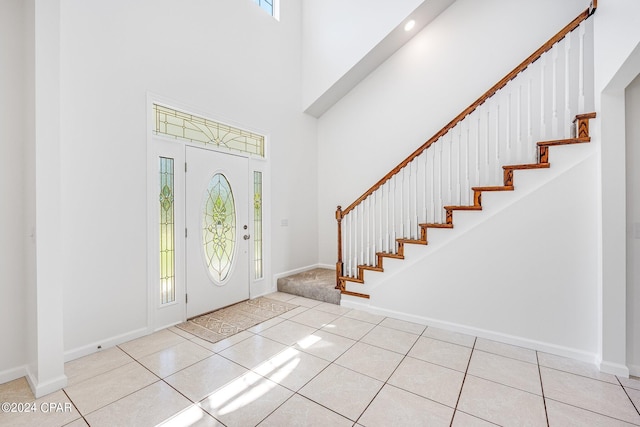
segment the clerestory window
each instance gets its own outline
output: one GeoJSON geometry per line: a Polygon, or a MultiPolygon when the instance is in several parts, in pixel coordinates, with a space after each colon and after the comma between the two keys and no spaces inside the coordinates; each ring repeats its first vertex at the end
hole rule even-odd
{"type": "Polygon", "coordinates": [[[276,0],[255,0],[253,1],[257,4],[264,10],[272,16],[276,17],[274,4],[276,0]]]}

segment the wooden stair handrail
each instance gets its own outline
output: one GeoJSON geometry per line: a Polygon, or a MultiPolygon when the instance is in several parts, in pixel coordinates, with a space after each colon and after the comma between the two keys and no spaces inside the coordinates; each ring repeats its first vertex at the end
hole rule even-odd
{"type": "Polygon", "coordinates": [[[404,160],[388,173],[355,201],[346,208],[336,212],[336,216],[340,218],[347,214],[406,166],[428,148],[436,141],[456,126],[456,125],[480,106],[489,98],[505,86],[520,73],[537,60],[555,44],[575,29],[595,11],[597,6],[597,0],[593,0],[589,8],[584,11],[532,54],[519,65],[462,112],[404,160]]]}

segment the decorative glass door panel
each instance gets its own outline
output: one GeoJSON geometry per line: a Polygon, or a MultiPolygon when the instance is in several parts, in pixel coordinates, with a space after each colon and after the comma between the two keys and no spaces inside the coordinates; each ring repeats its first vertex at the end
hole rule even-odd
{"type": "Polygon", "coordinates": [[[203,212],[203,225],[202,230],[203,248],[209,272],[215,283],[220,284],[226,281],[234,259],[236,239],[236,212],[233,192],[227,179],[222,173],[216,173],[212,178],[205,193],[205,200],[203,212]]]}
{"type": "Polygon", "coordinates": [[[249,203],[248,158],[187,146],[186,151],[187,168],[186,179],[186,213],[187,235],[186,253],[187,313],[188,318],[224,307],[249,298],[249,256],[248,209],[249,203]]]}

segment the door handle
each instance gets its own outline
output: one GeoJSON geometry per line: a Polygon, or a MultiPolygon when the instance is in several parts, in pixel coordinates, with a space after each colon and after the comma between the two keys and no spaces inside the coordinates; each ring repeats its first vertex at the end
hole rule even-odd
{"type": "Polygon", "coordinates": [[[248,240],[250,237],[250,235],[248,234],[244,235],[243,238],[244,240],[248,240]]]}

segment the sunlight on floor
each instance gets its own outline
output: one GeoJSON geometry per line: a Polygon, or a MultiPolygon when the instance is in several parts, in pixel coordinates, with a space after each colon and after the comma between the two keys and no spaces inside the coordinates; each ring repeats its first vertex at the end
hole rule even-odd
{"type": "MultiPolygon", "coordinates": [[[[206,398],[201,402],[205,407],[210,408],[213,415],[225,415],[248,405],[264,396],[285,378],[294,372],[300,361],[300,351],[290,347],[272,357],[251,371],[236,379],[218,390],[206,398]]],[[[311,335],[300,340],[299,344],[305,348],[319,341],[320,337],[311,335]]]]}
{"type": "Polygon", "coordinates": [[[171,418],[159,424],[159,426],[166,427],[185,427],[193,425],[198,423],[203,417],[203,411],[197,404],[193,404],[178,414],[171,418]]]}
{"type": "MultiPolygon", "coordinates": [[[[198,404],[194,404],[178,414],[162,423],[162,427],[187,426],[197,424],[203,417],[203,406],[213,415],[223,415],[231,413],[240,409],[263,397],[278,384],[294,372],[300,361],[300,352],[293,347],[289,347],[269,359],[255,368],[225,385],[207,397],[198,404]]],[[[312,334],[301,339],[296,343],[305,350],[323,340],[321,337],[312,334]]]]}
{"type": "Polygon", "coordinates": [[[322,338],[316,335],[313,335],[313,334],[308,336],[297,342],[298,345],[304,349],[306,349],[310,347],[320,341],[322,338]]]}

